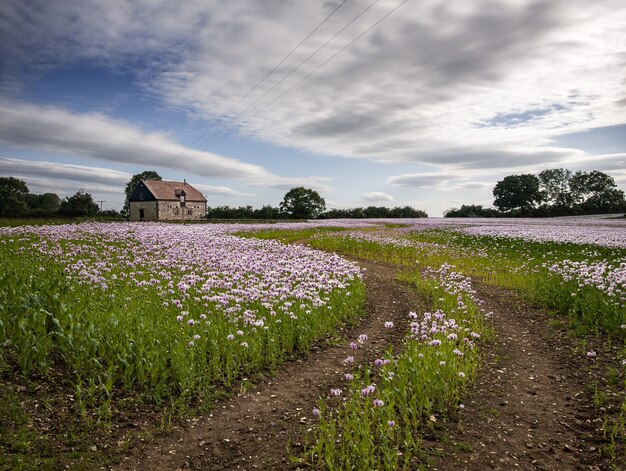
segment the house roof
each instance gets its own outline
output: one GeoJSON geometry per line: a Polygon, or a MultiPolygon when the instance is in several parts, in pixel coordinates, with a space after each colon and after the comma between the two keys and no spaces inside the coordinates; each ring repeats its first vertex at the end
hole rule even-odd
{"type": "Polygon", "coordinates": [[[188,183],[184,182],[149,180],[144,180],[142,182],[154,196],[158,200],[179,200],[180,193],[184,191],[186,201],[207,202],[206,198],[197,190],[188,183]]]}

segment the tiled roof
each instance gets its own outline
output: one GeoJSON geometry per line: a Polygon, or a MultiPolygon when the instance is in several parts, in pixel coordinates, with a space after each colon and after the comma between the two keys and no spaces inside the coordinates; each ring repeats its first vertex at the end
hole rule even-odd
{"type": "Polygon", "coordinates": [[[197,190],[188,183],[182,182],[151,180],[144,180],[143,183],[147,187],[157,200],[179,200],[180,191],[183,190],[186,196],[186,201],[192,201],[207,202],[206,198],[197,190]]]}

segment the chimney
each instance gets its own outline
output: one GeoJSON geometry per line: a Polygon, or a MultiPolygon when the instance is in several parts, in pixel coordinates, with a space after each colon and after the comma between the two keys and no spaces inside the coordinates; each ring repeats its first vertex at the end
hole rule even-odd
{"type": "Polygon", "coordinates": [[[186,179],[184,179],[184,185],[186,185],[186,179]]]}

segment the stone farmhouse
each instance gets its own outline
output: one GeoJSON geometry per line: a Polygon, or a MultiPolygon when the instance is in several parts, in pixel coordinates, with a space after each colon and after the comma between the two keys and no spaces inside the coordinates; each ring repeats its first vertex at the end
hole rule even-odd
{"type": "Polygon", "coordinates": [[[198,220],[206,215],[206,198],[197,190],[185,181],[181,182],[150,180],[144,180],[139,183],[129,198],[130,221],[160,221],[183,220],[198,220]]]}

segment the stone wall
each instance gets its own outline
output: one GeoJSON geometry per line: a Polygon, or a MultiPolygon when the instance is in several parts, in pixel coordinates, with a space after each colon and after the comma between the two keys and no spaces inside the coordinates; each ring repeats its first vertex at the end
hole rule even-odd
{"type": "Polygon", "coordinates": [[[187,202],[183,208],[179,201],[140,201],[136,202],[130,202],[130,220],[135,221],[143,220],[148,221],[160,220],[164,221],[171,220],[199,220],[206,215],[206,203],[202,202],[187,202]],[[144,217],[140,219],[140,211],[142,208],[144,212],[144,217]]]}
{"type": "Polygon", "coordinates": [[[183,208],[179,201],[158,201],[158,208],[159,220],[200,220],[206,213],[206,203],[202,202],[189,202],[188,200],[183,208]]]}
{"type": "Polygon", "coordinates": [[[157,201],[139,201],[135,202],[129,202],[130,210],[130,220],[133,221],[145,220],[148,221],[153,221],[157,219],[157,201]],[[140,218],[140,210],[143,209],[143,218],[140,218]]]}

